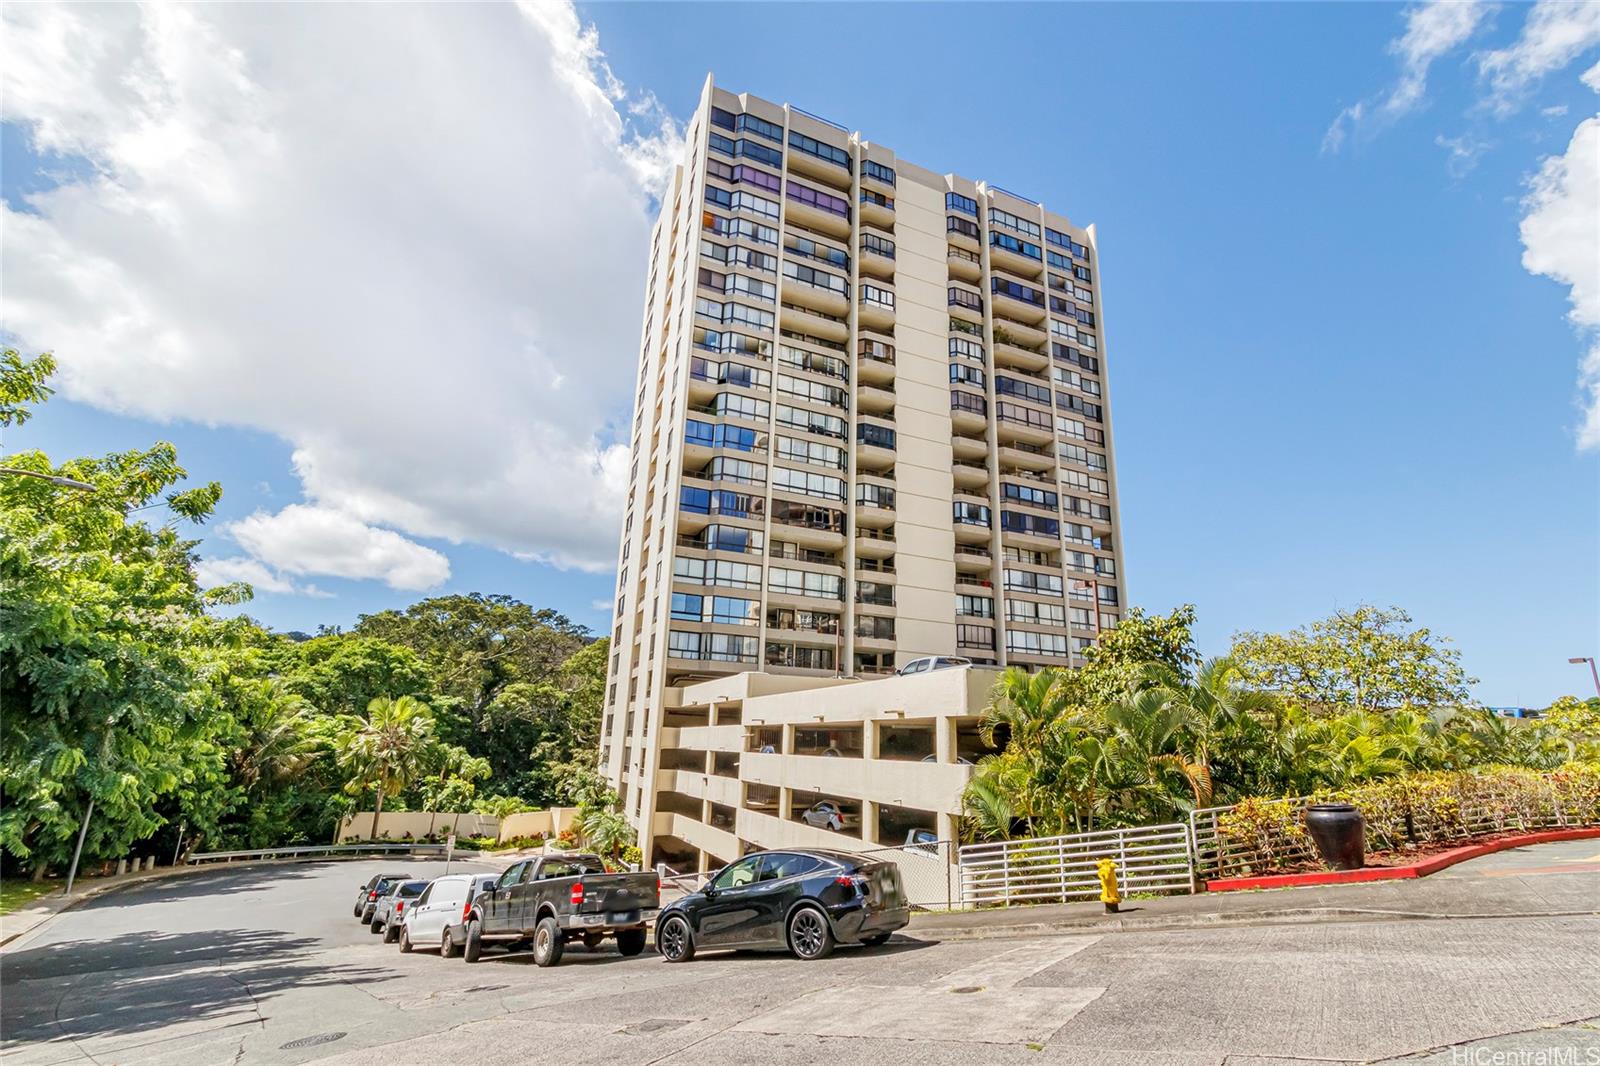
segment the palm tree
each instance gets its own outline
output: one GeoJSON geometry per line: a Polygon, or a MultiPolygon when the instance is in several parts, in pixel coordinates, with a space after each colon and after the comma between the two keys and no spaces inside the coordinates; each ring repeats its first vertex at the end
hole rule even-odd
{"type": "Polygon", "coordinates": [[[345,789],[354,794],[369,788],[376,793],[376,801],[370,837],[375,840],[385,798],[401,794],[428,767],[438,742],[432,712],[426,704],[411,695],[397,698],[377,697],[368,704],[366,721],[357,720],[357,726],[338,739],[338,762],[353,774],[345,789]]]}
{"type": "Polygon", "coordinates": [[[311,707],[303,698],[289,691],[279,679],[246,682],[248,707],[241,716],[244,735],[235,756],[238,778],[248,791],[259,783],[277,781],[300,774],[316,758],[317,740],[311,733],[311,707]]]}

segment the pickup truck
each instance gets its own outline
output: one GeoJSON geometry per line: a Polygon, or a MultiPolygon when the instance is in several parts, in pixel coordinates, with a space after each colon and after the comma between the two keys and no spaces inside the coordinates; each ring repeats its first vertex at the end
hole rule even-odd
{"type": "Polygon", "coordinates": [[[579,940],[592,950],[608,935],[614,935],[621,955],[637,956],[644,950],[647,928],[659,912],[660,884],[654,872],[607,873],[603,861],[593,854],[539,856],[513,864],[493,884],[475,897],[468,908],[463,956],[468,963],[478,961],[487,943],[500,942],[514,950],[531,945],[536,965],[543,967],[558,965],[568,940],[579,940]]]}

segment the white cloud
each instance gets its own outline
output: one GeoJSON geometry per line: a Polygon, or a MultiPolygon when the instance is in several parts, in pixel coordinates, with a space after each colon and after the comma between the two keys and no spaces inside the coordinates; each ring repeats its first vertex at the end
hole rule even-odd
{"type": "Polygon", "coordinates": [[[235,556],[219,559],[201,558],[196,566],[197,578],[201,587],[208,588],[240,582],[249,583],[255,592],[299,595],[314,598],[330,598],[331,594],[325,592],[313,585],[301,585],[270,569],[258,560],[243,556],[235,556]]]}
{"type": "Polygon", "coordinates": [[[1540,112],[1541,116],[1550,118],[1563,117],[1568,113],[1568,107],[1565,103],[1542,108],[1540,112]]]}
{"type": "Polygon", "coordinates": [[[1519,38],[1509,47],[1485,52],[1478,56],[1479,73],[1487,80],[1490,90],[1488,105],[1499,114],[1510,114],[1533,86],[1546,75],[1564,68],[1586,51],[1600,43],[1600,4],[1567,0],[1540,0],[1526,15],[1519,38]]]}
{"type": "Polygon", "coordinates": [[[1447,168],[1451,176],[1455,178],[1463,177],[1475,168],[1480,158],[1493,145],[1468,134],[1450,139],[1438,134],[1435,138],[1435,144],[1447,151],[1447,168]]]}
{"type": "Polygon", "coordinates": [[[87,158],[91,176],[30,197],[28,212],[4,209],[5,328],[29,347],[57,352],[65,395],[115,412],[260,428],[289,440],[307,504],[236,524],[271,575],[358,572],[407,588],[427,587],[448,572],[442,556],[407,535],[487,544],[524,557],[600,571],[612,567],[627,466],[625,432],[636,362],[652,191],[661,189],[682,149],[678,126],[652,96],[626,94],[569,3],[521,5],[107,7],[8,5],[3,118],[28,125],[37,148],[87,158]]]}
{"type": "Polygon", "coordinates": [[[1524,268],[1535,274],[1547,276],[1569,287],[1570,318],[1590,346],[1580,366],[1579,384],[1583,394],[1583,421],[1578,434],[1579,448],[1600,448],[1600,113],[1578,125],[1564,155],[1545,158],[1539,171],[1530,178],[1521,227],[1524,268]]]}
{"type": "Polygon", "coordinates": [[[1595,65],[1580,75],[1580,81],[1595,92],[1600,93],[1600,63],[1596,63],[1595,65]]]}
{"type": "Polygon", "coordinates": [[[1340,112],[1325,134],[1322,146],[1324,152],[1337,152],[1350,134],[1366,123],[1386,125],[1418,108],[1425,99],[1428,72],[1434,62],[1463,43],[1473,35],[1491,9],[1489,4],[1456,0],[1427,0],[1408,9],[1406,31],[1402,36],[1390,42],[1388,50],[1400,59],[1400,77],[1387,93],[1354,104],[1340,112]]]}

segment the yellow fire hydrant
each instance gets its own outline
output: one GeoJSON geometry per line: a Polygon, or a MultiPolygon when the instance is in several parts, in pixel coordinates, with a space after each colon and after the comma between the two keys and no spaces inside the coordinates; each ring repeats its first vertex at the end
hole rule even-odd
{"type": "Polygon", "coordinates": [[[1108,858],[1099,860],[1097,864],[1097,875],[1101,885],[1101,898],[1107,913],[1117,913],[1120,900],[1120,893],[1117,878],[1115,862],[1108,858]]]}

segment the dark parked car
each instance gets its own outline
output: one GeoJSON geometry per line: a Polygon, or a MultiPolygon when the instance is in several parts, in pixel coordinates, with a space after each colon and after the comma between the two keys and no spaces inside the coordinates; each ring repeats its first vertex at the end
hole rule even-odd
{"type": "Polygon", "coordinates": [[[607,873],[600,857],[582,854],[545,856],[518,862],[505,871],[491,889],[480,893],[473,901],[467,916],[464,956],[469,963],[477,961],[486,942],[503,942],[514,948],[531,943],[537,966],[558,965],[568,940],[581,940],[589,949],[597,948],[606,936],[614,936],[623,956],[636,956],[644,950],[649,923],[659,911],[659,880],[654,872],[607,873]]]}
{"type": "Polygon", "coordinates": [[[383,935],[385,943],[392,943],[397,940],[407,907],[415,903],[428,886],[429,882],[424,880],[391,881],[387,892],[379,896],[369,928],[372,933],[383,935]]]}
{"type": "Polygon", "coordinates": [[[364,901],[358,901],[358,915],[363,925],[370,925],[376,911],[378,902],[399,883],[410,879],[411,875],[406,873],[378,875],[367,883],[364,901]]]}
{"type": "Polygon", "coordinates": [[[407,879],[412,876],[406,872],[375,874],[369,881],[359,887],[353,911],[353,917],[361,918],[369,902],[375,902],[375,897],[371,895],[379,881],[386,879],[407,879]]]}
{"type": "Polygon", "coordinates": [[[880,945],[909,922],[909,905],[895,864],[848,853],[820,850],[762,852],[745,857],[715,873],[700,890],[663,908],[654,933],[658,950],[668,962],[686,962],[700,950],[728,948],[787,950],[802,960],[823,959],[838,942],[880,945]]]}

